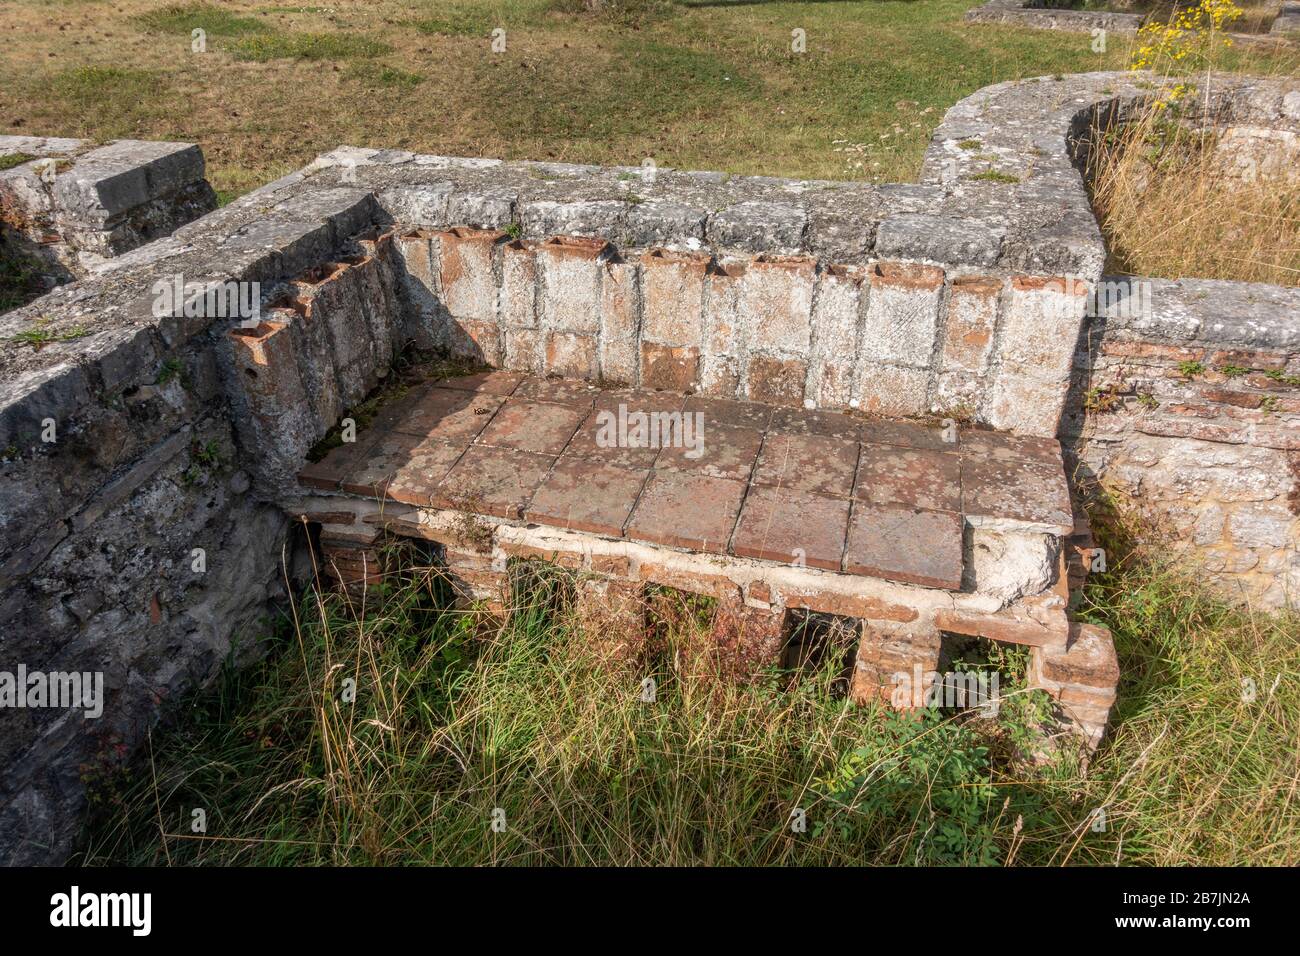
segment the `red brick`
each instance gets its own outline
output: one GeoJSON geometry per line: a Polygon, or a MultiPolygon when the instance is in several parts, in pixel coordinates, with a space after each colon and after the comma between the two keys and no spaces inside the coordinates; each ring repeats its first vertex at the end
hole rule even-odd
{"type": "Polygon", "coordinates": [[[935,623],[942,631],[970,636],[976,636],[999,642],[1031,646],[1043,646],[1061,643],[1064,637],[1062,630],[1066,625],[1064,615],[1060,619],[1060,627],[1056,627],[1016,610],[1010,610],[989,614],[981,614],[952,610],[943,610],[936,614],[935,623]]]}
{"type": "Polygon", "coordinates": [[[768,433],[752,479],[756,485],[774,486],[794,491],[841,497],[848,497],[852,492],[858,457],[858,444],[816,435],[778,434],[768,433]]]}
{"type": "Polygon", "coordinates": [[[828,590],[793,591],[783,590],[782,597],[787,608],[804,608],[812,611],[867,620],[889,621],[906,623],[916,620],[919,616],[918,612],[913,608],[884,601],[878,598],[845,594],[828,590]]]}
{"type": "Polygon", "coordinates": [[[733,553],[741,556],[838,571],[842,561],[849,508],[847,500],[771,487],[753,487],[746,496],[733,540],[733,553]]]}
{"type": "Polygon", "coordinates": [[[626,556],[616,555],[592,554],[590,562],[590,570],[594,573],[614,577],[628,577],[631,573],[631,562],[626,556]]]}
{"type": "Polygon", "coordinates": [[[876,264],[871,270],[869,277],[872,287],[888,285],[919,290],[937,290],[943,283],[944,274],[941,268],[918,263],[885,261],[876,264]]]}
{"type": "Polygon", "coordinates": [[[648,388],[682,392],[691,391],[698,379],[699,349],[695,347],[672,347],[643,342],[641,346],[641,386],[648,388]]]}
{"type": "Polygon", "coordinates": [[[1100,349],[1103,355],[1120,358],[1132,358],[1153,359],[1170,363],[1201,360],[1204,356],[1204,349],[1194,349],[1157,343],[1103,339],[1100,349]]]}
{"type": "Polygon", "coordinates": [[[1286,351],[1267,351],[1236,349],[1229,350],[1217,350],[1210,354],[1208,364],[1217,367],[1228,366],[1264,370],[1279,370],[1285,368],[1288,357],[1286,351]]]}
{"type": "Polygon", "coordinates": [[[670,471],[653,473],[625,529],[628,537],[648,542],[693,550],[725,553],[745,489],[745,482],[670,471]]]}
{"type": "Polygon", "coordinates": [[[563,459],[557,462],[550,475],[535,494],[525,513],[527,521],[613,537],[620,536],[648,474],[648,469],[633,470],[575,459],[563,459]]]}
{"type": "Polygon", "coordinates": [[[759,355],[751,355],[748,367],[747,395],[751,400],[779,405],[802,406],[808,370],[808,363],[801,359],[782,359],[759,355]]]}

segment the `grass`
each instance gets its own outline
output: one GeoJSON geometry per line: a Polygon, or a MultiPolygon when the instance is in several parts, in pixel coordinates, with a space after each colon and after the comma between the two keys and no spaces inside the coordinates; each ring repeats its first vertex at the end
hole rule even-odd
{"type": "MultiPolygon", "coordinates": [[[[28,0],[7,0],[5,16],[15,26],[0,49],[0,130],[50,135],[199,141],[206,153],[210,178],[220,195],[235,195],[288,172],[342,143],[410,149],[429,153],[633,165],[650,156],[659,166],[757,174],[895,182],[915,179],[929,134],[953,102],[985,85],[1011,78],[1124,67],[1129,57],[1123,41],[1112,37],[1108,54],[1093,54],[1087,36],[964,24],[968,0],[681,5],[633,24],[564,10],[549,0],[386,0],[299,7],[260,6],[251,0],[220,5],[231,20],[209,30],[207,53],[193,54],[184,28],[193,6],[157,9],[141,0],[54,8],[28,0]],[[506,52],[493,53],[490,32],[498,26],[506,30],[506,52]],[[807,53],[791,52],[791,30],[806,30],[807,53]]],[[[1296,51],[1252,53],[1261,72],[1288,73],[1300,68],[1296,51]]]]}
{"type": "MultiPolygon", "coordinates": [[[[592,635],[570,599],[573,580],[564,572],[527,563],[515,566],[518,606],[506,625],[480,611],[449,611],[447,584],[416,550],[399,554],[384,586],[359,603],[335,593],[309,592],[261,665],[226,675],[217,692],[194,701],[178,726],[153,736],[148,759],[101,781],[81,858],[92,864],[649,864],[666,865],[1043,864],[1297,864],[1300,703],[1293,691],[1300,618],[1262,616],[1228,606],[1173,562],[1157,540],[1137,547],[1120,518],[1104,541],[1111,566],[1088,585],[1082,614],[1114,629],[1124,677],[1111,737],[1086,767],[1067,752],[1043,767],[1022,759],[1036,706],[1032,695],[1014,691],[995,720],[937,708],[911,718],[845,704],[838,653],[798,672],[778,672],[745,687],[721,681],[693,654],[710,614],[708,602],[663,591],[650,596],[651,636],[639,661],[612,661],[597,652],[608,632],[592,635]],[[196,836],[188,825],[196,808],[206,811],[207,832],[196,836]]],[[[1015,684],[1023,674],[1024,656],[1011,651],[991,660],[1015,684]]]]}
{"type": "Polygon", "coordinates": [[[138,15],[133,19],[148,30],[190,36],[194,29],[202,29],[210,36],[239,36],[268,33],[273,28],[263,20],[247,16],[240,16],[226,9],[205,3],[170,5],[138,15]]]}
{"type": "Polygon", "coordinates": [[[376,57],[392,52],[392,46],[371,37],[339,33],[305,33],[267,34],[243,37],[230,45],[231,55],[237,60],[261,62],[277,59],[294,59],[310,61],[329,61],[376,57]]]}
{"type": "Polygon", "coordinates": [[[1108,244],[1111,271],[1169,278],[1188,276],[1300,286],[1300,190],[1286,169],[1246,179],[1234,174],[1219,147],[1222,130],[1191,130],[1154,106],[1109,138],[1106,147],[1096,152],[1091,175],[1094,201],[1108,244]]]}

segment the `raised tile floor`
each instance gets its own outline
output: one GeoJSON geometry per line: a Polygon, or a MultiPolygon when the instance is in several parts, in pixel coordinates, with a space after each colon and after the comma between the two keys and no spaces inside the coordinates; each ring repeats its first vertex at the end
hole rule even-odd
{"type": "Polygon", "coordinates": [[[970,429],[947,435],[938,426],[641,390],[603,390],[588,383],[494,371],[421,385],[385,408],[358,437],[300,472],[300,482],[313,488],[436,508],[448,508],[677,548],[794,564],[958,591],[963,580],[963,523],[1069,535],[1074,522],[1058,443],[970,429]],[[690,428],[673,447],[655,447],[638,431],[636,413],[684,413],[690,428]]]}

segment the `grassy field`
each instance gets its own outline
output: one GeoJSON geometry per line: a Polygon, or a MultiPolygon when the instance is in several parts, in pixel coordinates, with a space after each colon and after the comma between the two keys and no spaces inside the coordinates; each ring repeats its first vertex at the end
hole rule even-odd
{"type": "Polygon", "coordinates": [[[225,678],[218,691],[183,709],[181,724],[152,737],[146,758],[101,782],[79,860],[92,864],[756,864],[1150,864],[1300,864],[1300,701],[1295,694],[1297,617],[1264,617],[1224,606],[1158,548],[1126,552],[1119,537],[1107,537],[1110,571],[1089,581],[1083,615],[1114,628],[1123,676],[1110,736],[1088,766],[1067,750],[1043,767],[1024,759],[1039,701],[1022,690],[1024,656],[1012,650],[984,660],[1002,672],[1005,701],[996,720],[938,708],[917,718],[852,707],[841,696],[841,655],[827,654],[819,668],[777,673],[748,688],[721,684],[683,654],[708,620],[708,605],[666,591],[651,598],[651,649],[638,663],[602,664],[567,598],[564,575],[524,564],[517,612],[506,626],[481,613],[446,610],[446,585],[416,554],[361,606],[334,594],[308,593],[262,664],[225,678]],[[206,830],[193,832],[194,810],[204,811],[206,830]],[[644,699],[645,677],[656,680],[652,700],[644,699]]]}
{"type": "MultiPolygon", "coordinates": [[[[915,176],[927,137],[951,103],[985,85],[1018,77],[1123,67],[1130,61],[1124,39],[1112,38],[1107,54],[1092,53],[1088,35],[964,25],[960,17],[975,0],[858,0],[854,2],[683,2],[642,20],[569,13],[567,0],[391,0],[280,7],[248,1],[174,6],[130,0],[0,0],[6,37],[0,48],[0,132],[194,140],[203,146],[218,193],[227,198],[289,171],[339,144],[405,148],[433,153],[630,164],[652,156],[660,165],[779,175],[905,181],[915,176]],[[206,30],[206,53],[191,52],[191,30],[206,30]],[[790,51],[794,29],[806,31],[806,53],[790,51]],[[491,32],[505,30],[505,52],[493,53],[491,32]]],[[[1300,64],[1294,51],[1262,61],[1265,72],[1293,72],[1300,64]]]]}

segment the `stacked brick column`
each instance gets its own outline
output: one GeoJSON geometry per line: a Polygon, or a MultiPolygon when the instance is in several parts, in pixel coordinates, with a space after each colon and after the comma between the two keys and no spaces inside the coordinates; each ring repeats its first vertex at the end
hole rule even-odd
{"type": "Polygon", "coordinates": [[[937,628],[861,621],[862,635],[855,659],[850,691],[853,700],[860,705],[882,702],[896,709],[915,709],[925,705],[927,692],[934,680],[940,660],[941,638],[937,628]]]}

